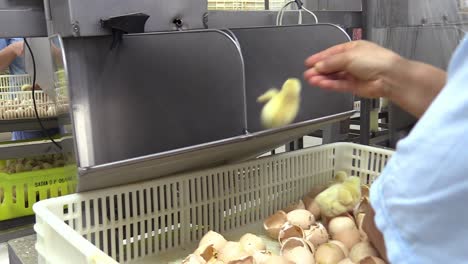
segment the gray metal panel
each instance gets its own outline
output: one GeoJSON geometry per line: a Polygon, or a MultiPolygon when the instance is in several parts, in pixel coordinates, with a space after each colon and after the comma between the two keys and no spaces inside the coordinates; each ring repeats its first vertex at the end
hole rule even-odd
{"type": "Polygon", "coordinates": [[[304,1],[309,9],[318,10],[342,11],[344,10],[349,11],[361,11],[362,9],[362,5],[361,0],[307,0],[305,1],[304,1]]]}
{"type": "MultiPolygon", "coordinates": [[[[349,41],[349,36],[337,26],[326,24],[304,26],[269,27],[255,28],[235,29],[231,30],[239,40],[244,58],[246,75],[248,126],[249,132],[255,132],[263,130],[259,119],[263,104],[257,103],[256,99],[268,89],[274,87],[280,88],[283,83],[287,78],[294,77],[303,80],[304,64],[305,59],[309,56],[337,44],[349,41]]],[[[301,96],[302,104],[296,122],[304,121],[348,111],[353,110],[353,96],[350,94],[331,92],[311,87],[302,80],[303,87],[301,96]]]]}
{"type": "MultiPolygon", "coordinates": [[[[277,11],[271,11],[209,11],[207,23],[208,28],[240,28],[262,26],[272,26],[276,25],[276,21],[277,11]]],[[[314,11],[321,23],[328,23],[337,24],[347,28],[362,27],[362,21],[361,12],[351,11],[314,11]]],[[[298,20],[298,13],[294,11],[287,11],[284,15],[284,25],[288,25],[297,24],[298,20]]],[[[315,24],[314,18],[308,14],[303,13],[303,24],[315,24]]]]}
{"type": "Polygon", "coordinates": [[[65,39],[64,43],[68,65],[73,122],[80,167],[87,167],[176,149],[242,135],[246,129],[245,110],[245,97],[243,63],[238,47],[234,41],[224,33],[212,31],[201,31],[134,35],[125,36],[123,42],[116,50],[109,50],[112,39],[108,37],[78,38],[65,39]]]}
{"type": "Polygon", "coordinates": [[[230,139],[173,151],[165,153],[161,153],[153,155],[96,167],[81,169],[80,174],[78,188],[79,192],[87,191],[152,179],[177,173],[189,170],[205,168],[232,162],[241,161],[259,155],[286,143],[313,132],[319,129],[325,125],[349,118],[355,111],[351,111],[336,115],[317,119],[295,124],[279,129],[260,132],[230,139]],[[131,178],[127,177],[132,174],[131,178]]]}
{"type": "Polygon", "coordinates": [[[52,22],[53,31],[48,34],[58,33],[65,37],[74,36],[92,36],[109,35],[111,32],[100,27],[99,19],[104,18],[132,13],[141,12],[148,14],[150,17],[146,24],[145,32],[176,30],[175,26],[172,21],[176,18],[181,18],[184,24],[184,29],[192,29],[203,28],[203,15],[207,10],[207,0],[160,0],[156,1],[140,0],[103,0],[99,1],[91,0],[48,0],[50,3],[50,11],[52,22]]]}
{"type": "Polygon", "coordinates": [[[30,37],[47,36],[46,24],[45,21],[43,5],[42,1],[32,0],[0,0],[0,38],[17,37],[30,37]]]}

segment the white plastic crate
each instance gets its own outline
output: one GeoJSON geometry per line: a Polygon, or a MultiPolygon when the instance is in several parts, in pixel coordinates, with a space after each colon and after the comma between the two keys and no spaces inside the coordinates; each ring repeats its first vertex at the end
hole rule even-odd
{"type": "MultiPolygon", "coordinates": [[[[32,93],[31,91],[21,91],[21,87],[26,84],[32,84],[32,79],[30,75],[2,75],[0,78],[0,120],[27,119],[35,118],[35,114],[32,93]]],[[[56,106],[54,101],[44,92],[39,90],[40,91],[35,91],[35,97],[38,113],[40,117],[52,117],[56,116],[56,106]]]]}
{"type": "Polygon", "coordinates": [[[263,158],[252,161],[158,179],[142,183],[78,194],[43,201],[35,204],[37,241],[36,248],[39,254],[39,263],[167,263],[182,258],[195,249],[195,245],[207,230],[214,230],[223,234],[243,231],[250,227],[257,227],[258,233],[263,231],[257,226],[268,216],[292,203],[296,202],[314,186],[330,183],[336,171],[343,170],[352,175],[360,176],[364,183],[372,183],[383,169],[393,152],[388,150],[347,143],[336,143],[263,158]]]}

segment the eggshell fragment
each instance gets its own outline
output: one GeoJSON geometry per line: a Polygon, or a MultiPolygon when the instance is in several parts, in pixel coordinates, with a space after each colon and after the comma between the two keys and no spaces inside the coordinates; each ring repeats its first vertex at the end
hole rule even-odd
{"type": "Polygon", "coordinates": [[[349,250],[341,241],[335,240],[331,240],[328,242],[336,245],[340,247],[340,248],[343,252],[346,258],[347,257],[349,256],[349,250]]]}
{"type": "Polygon", "coordinates": [[[314,256],[311,251],[304,247],[296,247],[286,253],[288,254],[283,255],[286,259],[296,264],[315,264],[315,261],[314,256]]]}
{"type": "Polygon", "coordinates": [[[332,238],[341,242],[349,249],[350,249],[355,245],[361,241],[360,238],[361,237],[360,232],[356,229],[351,229],[347,230],[344,230],[339,233],[335,234],[332,238]]]}
{"type": "Polygon", "coordinates": [[[263,264],[296,264],[292,262],[281,256],[272,256],[263,264]]]}
{"type": "Polygon", "coordinates": [[[383,260],[379,258],[371,256],[370,256],[368,257],[367,257],[361,260],[358,264],[385,264],[387,263],[383,260]]]}
{"type": "Polygon", "coordinates": [[[345,259],[344,259],[337,263],[340,264],[356,264],[353,262],[348,258],[347,258],[345,259]]]}
{"type": "Polygon", "coordinates": [[[302,247],[305,248],[313,254],[315,253],[315,247],[311,243],[304,239],[295,237],[294,237],[287,239],[283,244],[280,251],[281,255],[285,255],[294,248],[298,247],[302,247]]]}
{"type": "Polygon", "coordinates": [[[287,223],[281,228],[278,238],[280,245],[283,245],[283,242],[290,238],[294,237],[303,239],[304,237],[304,230],[298,226],[287,223]]]}
{"type": "Polygon", "coordinates": [[[305,205],[303,201],[301,200],[297,201],[299,202],[290,205],[284,209],[282,210],[287,213],[288,213],[295,210],[300,209],[305,209],[305,205]]]}
{"type": "Polygon", "coordinates": [[[240,241],[239,241],[243,249],[247,254],[252,255],[257,251],[259,251],[266,250],[266,246],[263,240],[259,237],[249,233],[241,237],[240,241]]]}
{"type": "Polygon", "coordinates": [[[232,260],[226,263],[229,264],[253,264],[255,263],[253,257],[251,256],[248,256],[244,257],[240,259],[236,260],[232,260]]]}
{"type": "Polygon", "coordinates": [[[320,223],[316,223],[316,224],[312,226],[309,230],[304,231],[305,235],[305,239],[312,243],[313,244],[315,248],[317,248],[322,244],[327,243],[329,240],[329,236],[328,232],[325,227],[325,226],[320,223]]]}
{"type": "Polygon", "coordinates": [[[315,218],[313,214],[307,210],[303,209],[299,209],[292,211],[287,214],[287,220],[290,224],[299,226],[300,227],[305,230],[310,228],[315,222],[315,218]]]}
{"type": "Polygon", "coordinates": [[[331,220],[328,224],[328,229],[329,233],[333,238],[336,234],[340,233],[345,230],[350,230],[357,229],[356,225],[353,219],[349,217],[345,216],[339,216],[341,217],[336,217],[332,219],[331,220]]]}
{"type": "Polygon", "coordinates": [[[255,263],[259,264],[263,264],[266,263],[269,258],[273,255],[270,251],[265,250],[263,251],[258,251],[253,254],[253,256],[255,263]]]}
{"type": "Polygon", "coordinates": [[[242,248],[241,244],[238,242],[234,242],[228,241],[225,245],[219,252],[217,256],[218,259],[228,264],[231,260],[232,261],[240,260],[248,256],[248,255],[242,248]]]}
{"type": "Polygon", "coordinates": [[[374,247],[368,242],[361,242],[357,244],[351,249],[349,257],[352,261],[357,263],[365,258],[370,256],[377,257],[378,253],[374,247]]]}
{"type": "Polygon", "coordinates": [[[198,248],[197,248],[193,254],[201,257],[206,261],[208,261],[214,257],[216,253],[216,251],[213,246],[214,245],[202,245],[198,248]]]}
{"type": "Polygon", "coordinates": [[[274,239],[278,239],[278,237],[283,226],[287,221],[287,214],[283,211],[279,211],[267,218],[264,222],[264,228],[269,236],[270,237],[274,239]]]}
{"type": "Polygon", "coordinates": [[[224,247],[227,242],[227,240],[220,234],[213,231],[208,231],[210,232],[206,233],[200,241],[199,243],[199,247],[206,245],[213,245],[214,248],[219,251],[220,249],[224,247]]]}
{"type": "Polygon", "coordinates": [[[345,258],[345,256],[343,252],[340,248],[340,247],[335,244],[331,243],[325,243],[320,246],[317,250],[315,254],[315,259],[317,264],[337,264],[337,263],[345,258]]]}
{"type": "Polygon", "coordinates": [[[187,257],[187,258],[183,260],[182,264],[206,264],[206,261],[200,256],[193,254],[192,254],[187,257]]]}

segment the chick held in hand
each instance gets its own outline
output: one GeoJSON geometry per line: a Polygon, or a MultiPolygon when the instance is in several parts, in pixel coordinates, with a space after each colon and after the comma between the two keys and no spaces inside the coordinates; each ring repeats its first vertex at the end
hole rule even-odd
{"type": "Polygon", "coordinates": [[[316,197],[315,200],[320,208],[322,214],[328,217],[335,217],[352,210],[358,204],[361,198],[360,178],[352,176],[345,179],[344,182],[335,184],[331,186],[316,197]]]}
{"type": "Polygon", "coordinates": [[[262,125],[266,128],[275,128],[290,124],[294,121],[299,111],[300,104],[301,84],[300,79],[290,78],[283,85],[281,92],[276,89],[270,89],[256,100],[260,103],[266,103],[261,113],[261,119],[262,125]]]}

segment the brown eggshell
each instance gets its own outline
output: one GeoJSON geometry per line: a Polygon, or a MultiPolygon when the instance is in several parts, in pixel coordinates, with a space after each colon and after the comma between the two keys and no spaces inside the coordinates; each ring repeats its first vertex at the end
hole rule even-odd
{"type": "Polygon", "coordinates": [[[307,210],[303,209],[297,209],[287,213],[287,220],[290,224],[299,226],[300,227],[305,230],[310,228],[315,222],[315,218],[313,214],[307,210]]]}
{"type": "Polygon", "coordinates": [[[304,237],[304,231],[301,227],[287,223],[282,227],[282,228],[279,234],[278,239],[280,245],[283,245],[283,242],[290,238],[294,237],[303,239],[304,237]]]}
{"type": "Polygon", "coordinates": [[[313,244],[304,239],[295,237],[293,237],[284,241],[280,251],[281,255],[285,255],[294,248],[297,247],[303,247],[305,248],[313,254],[315,253],[315,248],[313,244]]]}
{"type": "Polygon", "coordinates": [[[254,260],[252,256],[248,256],[237,260],[233,260],[226,263],[230,264],[255,264],[254,260]]]}
{"type": "Polygon", "coordinates": [[[385,264],[387,263],[383,260],[379,258],[370,256],[368,257],[367,257],[360,261],[358,264],[385,264]]]}
{"type": "Polygon", "coordinates": [[[239,242],[227,242],[225,246],[218,252],[217,258],[222,261],[226,263],[230,263],[228,262],[233,261],[241,260],[248,256],[248,255],[242,248],[242,247],[239,242]]]}
{"type": "Polygon", "coordinates": [[[340,247],[334,244],[330,243],[325,243],[320,246],[317,250],[315,254],[315,259],[317,264],[337,264],[337,263],[345,258],[345,256],[343,252],[340,248],[340,247]]]}
{"type": "Polygon", "coordinates": [[[343,252],[346,258],[347,257],[349,256],[349,250],[345,245],[345,244],[340,241],[336,240],[331,240],[328,242],[336,245],[340,247],[340,248],[343,252]]]}
{"type": "Polygon", "coordinates": [[[332,238],[341,242],[349,249],[350,249],[355,245],[361,241],[360,238],[360,234],[359,230],[355,229],[351,229],[347,230],[344,230],[339,233],[335,234],[332,238]]]}
{"type": "Polygon", "coordinates": [[[313,244],[315,248],[317,248],[322,244],[327,243],[329,240],[329,236],[328,232],[325,227],[325,226],[320,223],[316,223],[316,224],[312,226],[309,230],[304,230],[305,235],[305,239],[313,244]]]}
{"type": "Polygon", "coordinates": [[[267,218],[264,222],[264,228],[269,236],[271,238],[276,240],[278,237],[283,225],[287,222],[287,214],[283,211],[279,211],[267,218]]]}
{"type": "Polygon", "coordinates": [[[300,209],[305,209],[305,205],[303,201],[301,200],[297,201],[299,202],[290,205],[284,209],[282,210],[287,213],[288,213],[295,210],[300,209]]]}
{"type": "Polygon", "coordinates": [[[206,261],[200,256],[193,254],[190,255],[182,261],[182,264],[206,264],[206,261]]]}
{"type": "Polygon", "coordinates": [[[239,241],[243,249],[247,254],[252,255],[257,251],[261,251],[266,250],[266,246],[263,240],[259,237],[249,233],[248,233],[244,235],[243,235],[239,241]]]}
{"type": "Polygon", "coordinates": [[[350,230],[357,229],[354,219],[346,216],[339,216],[341,217],[336,217],[330,220],[328,224],[328,231],[332,238],[337,234],[340,233],[345,230],[350,230]]]}
{"type": "Polygon", "coordinates": [[[209,232],[205,234],[202,238],[199,243],[199,247],[201,247],[205,245],[213,245],[214,249],[218,250],[219,251],[227,242],[227,240],[220,234],[213,231],[209,231],[209,232]]]}
{"type": "Polygon", "coordinates": [[[202,245],[198,248],[197,248],[193,254],[196,255],[200,256],[206,261],[208,261],[214,257],[217,251],[216,250],[213,245],[208,245],[204,244],[206,245],[202,245]]]}
{"type": "Polygon", "coordinates": [[[296,264],[315,264],[315,261],[313,253],[306,248],[304,247],[295,247],[289,251],[284,255],[283,256],[288,260],[296,264]]]}
{"type": "Polygon", "coordinates": [[[337,263],[340,264],[356,264],[353,262],[348,258],[347,258],[345,259],[344,259],[337,263]]]}
{"type": "Polygon", "coordinates": [[[352,261],[357,263],[365,258],[370,256],[377,257],[378,253],[376,249],[368,242],[360,242],[353,247],[350,252],[349,257],[352,261]]]}

